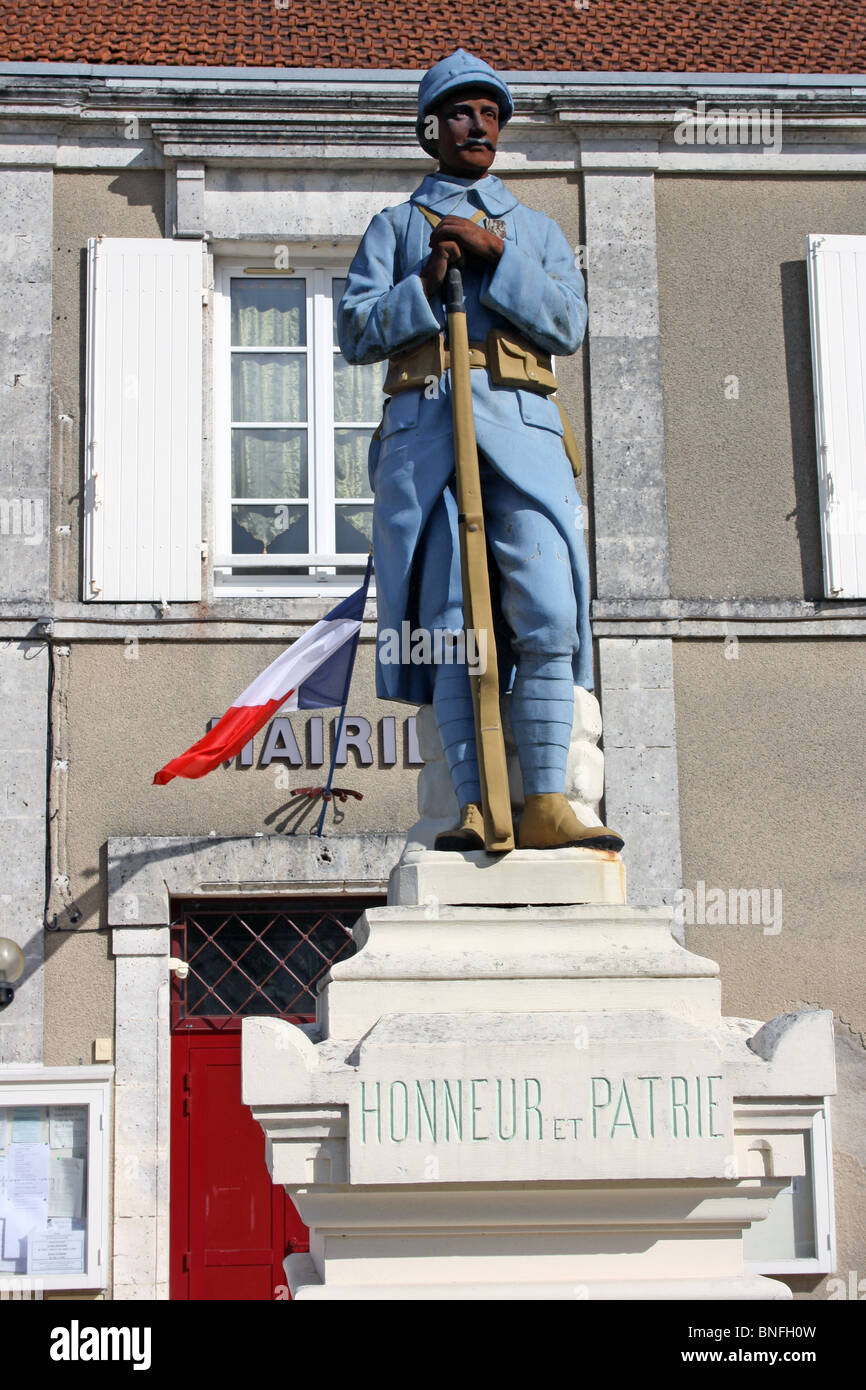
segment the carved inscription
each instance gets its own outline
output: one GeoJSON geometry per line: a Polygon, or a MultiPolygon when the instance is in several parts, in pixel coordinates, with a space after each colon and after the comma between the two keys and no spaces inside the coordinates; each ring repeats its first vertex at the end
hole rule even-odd
{"type": "Polygon", "coordinates": [[[363,1144],[439,1144],[535,1142],[548,1140],[586,1144],[615,1143],[626,1138],[642,1141],[684,1141],[723,1138],[719,1115],[721,1074],[657,1074],[631,1076],[591,1075],[577,1083],[566,1107],[561,1088],[555,1097],[547,1094],[542,1079],[530,1076],[373,1080],[360,1082],[360,1137],[363,1144]]]}

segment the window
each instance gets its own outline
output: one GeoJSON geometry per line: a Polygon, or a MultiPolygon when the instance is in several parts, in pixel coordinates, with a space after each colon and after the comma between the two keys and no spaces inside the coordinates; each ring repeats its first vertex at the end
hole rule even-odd
{"type": "Polygon", "coordinates": [[[237,1028],[241,1017],[259,1015],[287,1018],[294,1022],[315,1020],[317,991],[331,966],[354,955],[357,949],[353,931],[364,911],[385,903],[381,895],[339,897],[248,898],[235,900],[175,901],[173,906],[172,953],[188,964],[188,974],[173,977],[171,1003],[173,1030],[221,1030],[237,1028]]]}
{"type": "Polygon", "coordinates": [[[381,417],[386,363],[360,367],[349,365],[340,353],[336,333],[336,310],[345,285],[345,268],[308,264],[297,254],[298,265],[275,274],[268,267],[223,262],[216,274],[214,389],[215,393],[215,592],[293,595],[327,588],[351,590],[366,562],[372,533],[372,500],[367,473],[369,440],[381,417]]]}
{"type": "Polygon", "coordinates": [[[4,1295],[41,1297],[43,1289],[101,1289],[107,1285],[108,1217],[107,1185],[111,1079],[114,1067],[49,1068],[32,1066],[7,1068],[0,1079],[0,1290],[4,1295]]]}
{"type": "MultiPolygon", "coordinates": [[[[780,1120],[782,1127],[803,1136],[806,1173],[792,1179],[773,1201],[769,1214],[749,1227],[744,1234],[743,1251],[746,1270],[766,1275],[824,1273],[834,1271],[836,1264],[834,1218],[832,1148],[830,1132],[829,1105],[826,1097],[822,1103],[792,1102],[778,1108],[786,1113],[780,1120]]],[[[760,1161],[754,1173],[761,1174],[760,1161]]]]}

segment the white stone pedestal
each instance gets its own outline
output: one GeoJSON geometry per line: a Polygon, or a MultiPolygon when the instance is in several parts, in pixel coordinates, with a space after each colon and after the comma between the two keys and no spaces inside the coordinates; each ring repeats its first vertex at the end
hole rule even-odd
{"type": "Polygon", "coordinates": [[[302,1029],[274,1019],[248,1018],[243,1027],[243,1096],[266,1133],[268,1164],[310,1228],[310,1253],[285,1262],[294,1299],[775,1299],[791,1297],[787,1286],[743,1271],[742,1233],[804,1167],[803,1131],[818,1099],[834,1091],[832,1015],[822,1011],[783,1016],[769,1024],[721,1017],[718,965],[685,951],[671,935],[671,909],[629,909],[615,857],[565,850],[536,864],[516,854],[486,864],[451,864],[452,855],[423,854],[395,870],[392,905],[367,912],[357,926],[358,954],[334,966],[320,995],[317,1025],[302,1029]],[[518,905],[529,884],[535,902],[550,893],[552,905],[518,905]],[[558,897],[567,878],[573,888],[570,906],[558,897]]]}

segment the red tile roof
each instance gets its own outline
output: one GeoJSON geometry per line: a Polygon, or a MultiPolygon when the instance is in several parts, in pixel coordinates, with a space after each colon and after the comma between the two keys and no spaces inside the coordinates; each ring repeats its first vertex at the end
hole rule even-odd
{"type": "Polygon", "coordinates": [[[498,0],[487,7],[479,0],[432,6],[426,0],[200,0],[0,0],[0,61],[28,61],[166,65],[331,68],[425,68],[458,45],[478,53],[500,69],[522,70],[861,73],[866,71],[866,7],[861,0],[498,0]]]}

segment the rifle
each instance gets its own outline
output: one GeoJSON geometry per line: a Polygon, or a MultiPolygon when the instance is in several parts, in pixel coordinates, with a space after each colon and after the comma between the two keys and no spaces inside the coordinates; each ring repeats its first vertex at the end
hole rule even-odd
{"type": "Polygon", "coordinates": [[[464,620],[464,629],[486,634],[486,645],[477,648],[487,654],[482,674],[470,675],[485,832],[485,847],[488,852],[505,852],[515,848],[499,692],[499,676],[493,622],[480,475],[472,401],[469,345],[461,272],[453,265],[447,272],[445,303],[448,319],[455,464],[464,620]]]}

